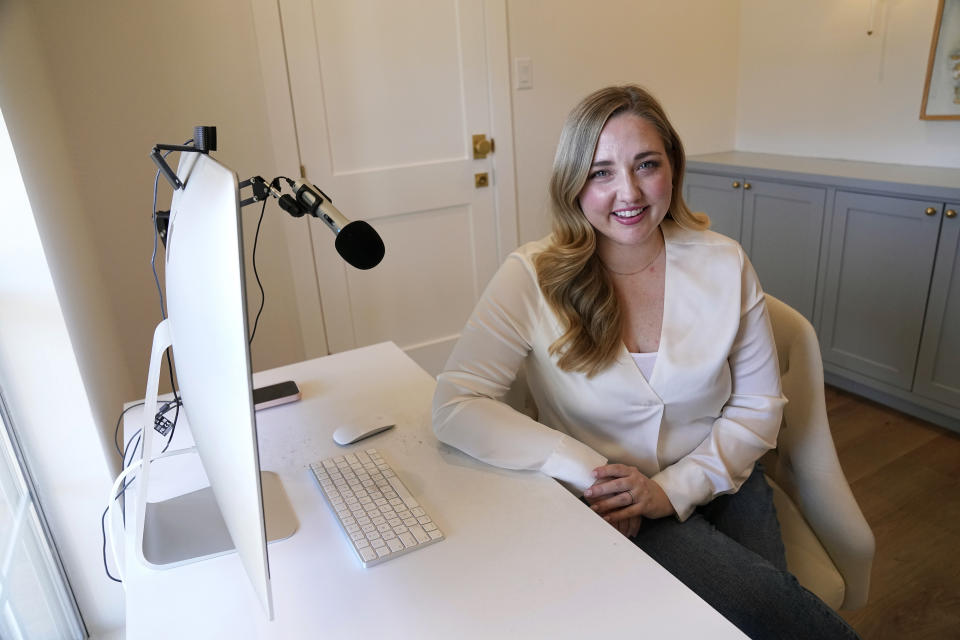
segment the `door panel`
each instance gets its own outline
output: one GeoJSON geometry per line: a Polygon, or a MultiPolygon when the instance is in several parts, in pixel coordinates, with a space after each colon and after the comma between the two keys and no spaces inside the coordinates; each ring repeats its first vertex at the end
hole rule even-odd
{"type": "Polygon", "coordinates": [[[451,209],[414,213],[386,218],[378,227],[387,246],[404,248],[389,252],[380,267],[367,273],[351,269],[347,271],[352,305],[356,316],[354,324],[358,344],[368,344],[381,341],[388,337],[400,343],[412,345],[426,342],[437,336],[450,336],[458,333],[474,306],[478,293],[474,287],[464,287],[459,284],[473,281],[475,271],[473,265],[470,210],[464,206],[451,209]],[[444,272],[432,287],[417,286],[425,274],[444,272]],[[394,285],[398,280],[411,283],[411,287],[398,288],[394,285]],[[383,307],[391,309],[396,315],[390,316],[378,312],[383,307]],[[442,244],[433,241],[435,234],[444,237],[442,244]]]}
{"type": "Polygon", "coordinates": [[[329,131],[333,171],[338,174],[463,157],[465,153],[463,123],[464,105],[458,41],[457,6],[447,0],[427,0],[417,3],[415,11],[407,2],[367,0],[314,2],[314,21],[320,31],[317,46],[323,89],[323,103],[329,131]],[[430,15],[430,22],[423,24],[422,11],[430,15]]]}
{"type": "Polygon", "coordinates": [[[321,223],[312,220],[310,230],[329,349],[334,352],[391,339],[434,375],[438,372],[481,291],[499,264],[495,187],[475,188],[474,173],[492,173],[492,158],[473,160],[471,140],[473,133],[492,135],[483,2],[479,0],[358,0],[281,0],[281,13],[301,159],[307,178],[325,191],[348,218],[368,220],[383,237],[387,252],[382,264],[366,272],[345,265],[333,249],[333,237],[321,223]]]}

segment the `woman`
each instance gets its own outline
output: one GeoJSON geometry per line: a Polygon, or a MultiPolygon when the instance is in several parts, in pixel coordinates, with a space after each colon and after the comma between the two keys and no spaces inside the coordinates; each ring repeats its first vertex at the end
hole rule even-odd
{"type": "Polygon", "coordinates": [[[561,133],[550,185],[554,217],[554,234],[516,250],[495,275],[466,326],[439,380],[434,402],[434,430],[443,441],[489,463],[511,469],[539,469],[581,494],[590,507],[748,634],[757,637],[857,637],[838,616],[788,574],[770,490],[754,463],[776,443],[783,405],[775,347],[759,281],[739,244],[707,229],[708,219],[689,210],[681,198],[685,158],[680,140],[656,99],[637,86],[605,88],[585,98],[570,114],[561,133]],[[522,365],[539,414],[537,422],[501,403],[522,365]]]}

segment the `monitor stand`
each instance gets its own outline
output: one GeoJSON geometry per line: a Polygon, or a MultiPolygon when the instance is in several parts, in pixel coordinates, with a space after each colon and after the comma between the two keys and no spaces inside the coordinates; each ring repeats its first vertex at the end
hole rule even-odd
{"type": "MultiPolygon", "coordinates": [[[[146,503],[142,542],[143,557],[150,566],[165,568],[172,567],[233,552],[235,549],[210,486],[196,491],[162,501],[146,503]]],[[[277,474],[267,471],[261,471],[261,484],[267,540],[270,543],[290,537],[298,527],[298,522],[277,474]]]]}
{"type": "MultiPolygon", "coordinates": [[[[144,433],[142,437],[142,466],[136,503],[137,552],[143,564],[156,569],[166,569],[234,552],[235,548],[211,487],[205,488],[157,502],[147,502],[151,464],[161,456],[154,458],[152,452],[153,433],[144,433]]],[[[272,542],[290,537],[298,527],[298,521],[277,474],[269,471],[260,471],[260,483],[264,521],[267,541],[272,542]]],[[[160,372],[163,354],[171,344],[168,321],[164,320],[157,326],[154,336],[144,407],[144,425],[151,425],[154,421],[148,417],[156,415],[160,372]]],[[[192,447],[161,454],[166,457],[196,452],[196,448],[192,447]]]]}

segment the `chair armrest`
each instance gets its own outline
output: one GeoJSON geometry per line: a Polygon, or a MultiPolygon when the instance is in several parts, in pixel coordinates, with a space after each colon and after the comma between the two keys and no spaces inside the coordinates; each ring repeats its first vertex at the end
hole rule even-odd
{"type": "MultiPolygon", "coordinates": [[[[871,570],[875,549],[875,540],[872,532],[853,496],[842,472],[832,473],[811,473],[806,469],[798,473],[798,468],[808,463],[797,463],[787,474],[793,476],[790,486],[786,489],[842,575],[845,583],[845,594],[842,609],[854,609],[865,605],[868,599],[871,570]]],[[[779,469],[778,475],[785,470],[779,469]]]]}
{"type": "Polygon", "coordinates": [[[813,342],[797,349],[791,348],[789,368],[782,376],[784,392],[789,401],[784,410],[784,426],[778,442],[780,453],[775,479],[794,501],[834,562],[845,581],[846,591],[842,609],[860,608],[867,602],[875,544],[874,536],[855,499],[841,468],[830,431],[826,411],[821,357],[815,334],[810,326],[809,332],[801,332],[795,339],[813,342]]]}

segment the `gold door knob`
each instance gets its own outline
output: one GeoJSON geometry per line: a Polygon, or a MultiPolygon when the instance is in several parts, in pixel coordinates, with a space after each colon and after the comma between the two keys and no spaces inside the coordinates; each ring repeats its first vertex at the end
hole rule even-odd
{"type": "Polygon", "coordinates": [[[925,214],[929,216],[934,216],[937,212],[936,208],[931,207],[929,207],[925,209],[925,214]]]}
{"type": "Polygon", "coordinates": [[[495,144],[493,139],[487,139],[485,134],[476,134],[472,136],[473,152],[474,159],[482,159],[495,150],[495,144]]]}
{"type": "Polygon", "coordinates": [[[751,189],[752,185],[750,184],[751,183],[745,182],[743,186],[745,187],[743,188],[747,190],[751,189]]]}
{"type": "Polygon", "coordinates": [[[740,183],[739,181],[735,181],[732,183],[732,187],[734,188],[738,188],[740,187],[740,183]]]}
{"type": "Polygon", "coordinates": [[[949,218],[953,218],[957,216],[957,214],[956,210],[950,209],[945,212],[946,217],[949,218]]]}

